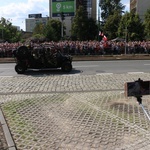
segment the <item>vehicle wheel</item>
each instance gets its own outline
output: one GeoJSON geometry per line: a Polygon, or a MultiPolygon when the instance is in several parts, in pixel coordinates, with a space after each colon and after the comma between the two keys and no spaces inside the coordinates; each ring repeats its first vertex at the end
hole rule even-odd
{"type": "Polygon", "coordinates": [[[71,64],[67,62],[68,63],[63,63],[62,68],[61,66],[62,71],[66,72],[70,72],[72,69],[72,65],[71,64]]]}
{"type": "Polygon", "coordinates": [[[17,64],[15,67],[15,71],[19,74],[23,74],[25,72],[26,68],[26,67],[20,64],[17,64]]]}

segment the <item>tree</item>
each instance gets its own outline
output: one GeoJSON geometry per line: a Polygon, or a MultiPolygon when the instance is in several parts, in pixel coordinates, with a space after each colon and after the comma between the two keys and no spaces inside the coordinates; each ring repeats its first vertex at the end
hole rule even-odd
{"type": "MultiPolygon", "coordinates": [[[[54,19],[50,19],[52,20],[49,20],[44,30],[44,34],[47,39],[55,41],[59,41],[61,38],[61,21],[54,19]]],[[[64,28],[65,30],[65,25],[64,28]]],[[[65,31],[64,34],[65,36],[65,31]]]]}
{"type": "Polygon", "coordinates": [[[113,15],[115,15],[113,14],[117,11],[120,15],[121,14],[125,11],[122,11],[126,8],[125,7],[120,1],[122,0],[101,0],[99,6],[100,4],[101,9],[101,13],[102,21],[105,22],[106,22],[106,21],[108,17],[108,16],[113,15]]]}
{"type": "Polygon", "coordinates": [[[145,33],[147,38],[150,39],[150,9],[148,9],[145,15],[144,26],[145,27],[144,30],[145,33]]]}
{"type": "MultiPolygon", "coordinates": [[[[42,23],[38,23],[35,27],[33,31],[33,38],[40,39],[38,40],[43,39],[47,39],[51,41],[59,41],[61,38],[61,21],[54,19],[52,19],[48,21],[46,25],[45,25],[42,23]]],[[[63,29],[65,30],[65,25],[63,29]]],[[[63,31],[64,33],[65,36],[65,31],[63,31]]]]}
{"type": "Polygon", "coordinates": [[[51,41],[57,41],[57,39],[55,31],[52,26],[50,21],[49,21],[46,26],[44,30],[44,34],[45,38],[50,40],[51,41]]]}
{"type": "Polygon", "coordinates": [[[95,40],[96,37],[98,33],[98,25],[97,27],[96,22],[93,18],[89,18],[87,24],[87,29],[86,27],[87,35],[87,40],[95,40]]]}
{"type": "Polygon", "coordinates": [[[44,32],[45,25],[41,22],[40,22],[38,23],[37,23],[33,30],[33,33],[32,40],[37,41],[43,41],[45,39],[44,32]]]}
{"type": "Polygon", "coordinates": [[[74,17],[71,29],[71,36],[75,38],[73,39],[84,40],[91,40],[95,39],[96,36],[98,32],[98,27],[97,29],[96,21],[91,18],[89,18],[88,19],[87,14],[83,6],[79,6],[79,8],[77,9],[75,17],[74,17]]]}
{"type": "Polygon", "coordinates": [[[21,32],[17,30],[18,29],[14,26],[12,26],[12,23],[4,18],[2,17],[0,21],[0,34],[1,32],[0,36],[1,35],[0,39],[4,40],[2,41],[14,42],[18,42],[20,40],[21,36],[21,32]]]}
{"type": "Polygon", "coordinates": [[[143,40],[144,38],[144,28],[142,23],[139,17],[139,15],[132,12],[130,13],[126,12],[122,17],[119,25],[118,32],[118,33],[120,37],[125,37],[132,41],[135,40],[143,40]]]}
{"type": "Polygon", "coordinates": [[[86,14],[84,10],[84,7],[83,6],[79,6],[79,7],[76,12],[76,14],[73,20],[71,31],[72,36],[78,39],[79,40],[84,40],[86,39],[85,34],[86,36],[86,29],[87,25],[86,27],[87,19],[88,19],[86,14]]]}
{"type": "Polygon", "coordinates": [[[40,22],[39,24],[38,22],[33,30],[33,35],[39,34],[43,35],[43,33],[45,25],[44,24],[40,22]]]}
{"type": "Polygon", "coordinates": [[[121,18],[122,17],[121,14],[116,11],[113,15],[109,15],[105,24],[104,25],[103,29],[105,32],[105,34],[107,34],[108,39],[112,39],[117,37],[118,35],[118,29],[121,18]]]}
{"type": "Polygon", "coordinates": [[[13,42],[11,43],[17,42],[21,40],[21,31],[18,31],[16,27],[11,26],[7,29],[8,37],[7,39],[6,37],[6,41],[8,41],[13,42]]]}

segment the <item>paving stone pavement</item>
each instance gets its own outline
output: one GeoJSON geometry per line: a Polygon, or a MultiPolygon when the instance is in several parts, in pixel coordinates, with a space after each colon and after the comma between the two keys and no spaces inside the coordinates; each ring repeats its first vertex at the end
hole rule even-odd
{"type": "MultiPolygon", "coordinates": [[[[82,75],[75,75],[37,76],[0,77],[0,105],[10,131],[13,140],[15,144],[14,148],[21,150],[150,150],[150,123],[134,97],[124,97],[124,83],[134,81],[140,78],[145,81],[150,79],[150,73],[138,73],[136,74],[116,74],[82,75]]],[[[148,113],[150,109],[150,96],[143,96],[143,104],[148,113]]],[[[6,140],[0,141],[0,150],[12,148],[5,144],[6,140]]]]}
{"type": "Polygon", "coordinates": [[[8,147],[5,137],[2,126],[1,122],[0,125],[0,150],[6,150],[8,147]]]}

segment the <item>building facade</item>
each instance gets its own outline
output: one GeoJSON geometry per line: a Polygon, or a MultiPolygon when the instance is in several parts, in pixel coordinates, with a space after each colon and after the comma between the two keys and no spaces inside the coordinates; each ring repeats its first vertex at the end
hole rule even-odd
{"type": "Polygon", "coordinates": [[[26,31],[29,32],[33,32],[33,30],[38,23],[42,23],[42,24],[46,25],[48,20],[48,17],[42,17],[42,14],[29,14],[27,19],[25,20],[26,26],[26,31]]]}
{"type": "Polygon", "coordinates": [[[150,9],[150,0],[130,0],[130,13],[132,11],[138,14],[139,16],[142,21],[144,20],[144,16],[147,10],[150,9]]]}
{"type": "Polygon", "coordinates": [[[25,21],[26,25],[26,31],[29,32],[33,32],[33,30],[37,23],[42,22],[40,23],[46,24],[49,18],[50,19],[57,19],[61,21],[62,21],[61,17],[61,13],[63,13],[65,17],[65,18],[63,21],[63,23],[66,27],[66,36],[70,36],[71,34],[71,25],[73,21],[73,19],[76,13],[76,11],[80,5],[84,6],[85,9],[87,13],[87,15],[90,19],[92,17],[93,19],[98,20],[97,15],[98,17],[98,8],[99,0],[49,0],[49,17],[42,17],[42,14],[29,14],[28,17],[25,21]]]}
{"type": "Polygon", "coordinates": [[[85,9],[86,12],[87,10],[87,15],[90,19],[91,17],[96,20],[97,19],[96,15],[97,17],[97,6],[99,2],[99,0],[77,0],[77,5],[76,6],[78,9],[79,5],[83,5],[85,9]]]}
{"type": "Polygon", "coordinates": [[[87,15],[89,18],[91,17],[96,20],[97,12],[97,1],[100,1],[98,0],[49,0],[49,15],[51,20],[51,18],[54,19],[60,19],[58,20],[62,21],[61,18],[61,14],[63,11],[65,18],[63,21],[64,25],[65,23],[66,29],[66,36],[70,36],[71,34],[71,25],[73,21],[73,19],[76,13],[76,11],[80,5],[84,6],[85,10],[87,11],[87,15]]]}

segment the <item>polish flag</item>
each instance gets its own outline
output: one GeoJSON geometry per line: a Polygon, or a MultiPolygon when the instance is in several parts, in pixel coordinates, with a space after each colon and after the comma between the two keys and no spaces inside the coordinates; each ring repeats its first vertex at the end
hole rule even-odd
{"type": "Polygon", "coordinates": [[[103,32],[99,31],[99,36],[103,36],[102,37],[104,36],[103,32]]]}
{"type": "Polygon", "coordinates": [[[107,41],[108,40],[106,36],[104,35],[103,37],[103,41],[107,41]]]}

